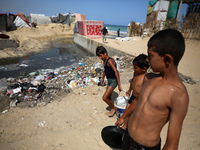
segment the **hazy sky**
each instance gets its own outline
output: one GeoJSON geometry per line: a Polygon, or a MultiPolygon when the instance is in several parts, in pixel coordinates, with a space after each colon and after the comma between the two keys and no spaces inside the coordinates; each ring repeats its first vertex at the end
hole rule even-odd
{"type": "MultiPolygon", "coordinates": [[[[147,8],[149,0],[102,0],[98,1],[94,0],[42,0],[0,0],[0,11],[15,12],[23,12],[27,17],[30,13],[43,14],[47,16],[53,16],[59,13],[65,14],[66,13],[71,12],[69,13],[74,13],[85,14],[87,20],[93,20],[104,21],[105,24],[122,25],[128,25],[128,23],[132,21],[145,23],[146,21],[147,8]]],[[[186,7],[182,5],[181,14],[186,11],[186,7]]]]}

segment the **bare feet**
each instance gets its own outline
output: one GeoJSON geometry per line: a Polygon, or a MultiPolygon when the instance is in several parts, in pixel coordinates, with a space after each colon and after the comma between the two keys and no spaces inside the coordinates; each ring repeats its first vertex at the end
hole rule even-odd
{"type": "Polygon", "coordinates": [[[108,117],[113,117],[115,115],[116,111],[115,109],[111,109],[111,110],[108,114],[107,113],[108,117]]]}

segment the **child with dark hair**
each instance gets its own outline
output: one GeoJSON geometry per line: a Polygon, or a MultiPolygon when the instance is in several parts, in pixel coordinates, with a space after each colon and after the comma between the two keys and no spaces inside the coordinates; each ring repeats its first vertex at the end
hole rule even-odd
{"type": "Polygon", "coordinates": [[[110,111],[108,114],[109,117],[115,116],[114,115],[116,111],[112,100],[111,97],[113,90],[118,86],[119,91],[123,90],[122,89],[120,82],[120,78],[119,73],[117,69],[116,62],[112,58],[108,56],[107,50],[102,46],[98,46],[96,49],[96,55],[103,61],[104,65],[104,71],[103,76],[101,80],[101,83],[103,86],[104,82],[105,75],[106,77],[108,82],[106,90],[102,98],[110,107],[111,110],[110,111]]]}
{"type": "Polygon", "coordinates": [[[132,113],[135,107],[136,106],[140,91],[141,90],[144,77],[147,72],[147,70],[149,67],[149,63],[147,61],[147,55],[143,54],[140,54],[140,55],[134,58],[132,63],[133,65],[134,75],[133,73],[133,78],[130,83],[129,90],[127,91],[126,92],[127,95],[131,96],[129,100],[125,110],[124,115],[121,116],[117,122],[117,124],[122,121],[123,123],[124,116],[128,116],[125,119],[124,123],[122,127],[124,129],[126,129],[130,114],[132,113]],[[132,91],[132,96],[131,94],[132,91]]]}
{"type": "MultiPolygon", "coordinates": [[[[184,53],[185,49],[185,42],[183,37],[181,33],[174,29],[168,29],[160,31],[151,37],[148,43],[148,60],[151,67],[154,73],[149,73],[145,75],[142,88],[135,108],[129,119],[128,126],[126,130],[124,135],[122,149],[125,150],[129,149],[142,150],[142,149],[149,150],[160,150],[161,146],[161,141],[160,134],[163,127],[168,121],[168,126],[167,137],[164,146],[161,150],[177,150],[182,128],[183,122],[187,112],[189,100],[187,89],[181,81],[178,76],[178,64],[182,57],[184,53]]],[[[115,124],[119,126],[121,124],[115,124]]]]}

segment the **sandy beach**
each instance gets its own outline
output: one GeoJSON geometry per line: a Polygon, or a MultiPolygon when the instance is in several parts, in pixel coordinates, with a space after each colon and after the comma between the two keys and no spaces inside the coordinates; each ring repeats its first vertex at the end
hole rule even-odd
{"type": "MultiPolygon", "coordinates": [[[[94,85],[90,87],[75,89],[65,97],[61,96],[58,97],[46,106],[39,105],[33,108],[26,108],[22,109],[17,107],[8,111],[7,113],[0,113],[0,149],[13,150],[110,150],[111,148],[104,143],[101,137],[101,131],[104,127],[115,124],[117,117],[115,116],[110,118],[105,115],[107,106],[102,100],[102,96],[105,91],[105,87],[94,85]]],[[[200,129],[200,121],[199,117],[200,111],[200,103],[199,98],[200,94],[200,69],[197,68],[200,64],[200,41],[190,40],[186,40],[186,51],[179,65],[179,72],[194,79],[197,83],[192,85],[190,84],[184,83],[189,93],[190,101],[188,109],[188,113],[184,121],[179,146],[179,150],[200,150],[200,137],[199,133],[200,129]]],[[[147,44],[149,37],[142,38],[140,37],[130,37],[129,41],[120,41],[120,39],[112,39],[108,37],[115,35],[115,32],[109,32],[106,45],[116,48],[128,54],[137,56],[141,53],[147,54],[147,44]]],[[[58,33],[49,32],[47,36],[45,31],[39,37],[39,33],[31,36],[32,45],[28,45],[30,50],[39,52],[42,46],[48,46],[48,41],[53,40],[53,37],[60,38],[69,38],[73,33],[73,29],[69,27],[62,27],[63,31],[59,27],[60,32],[58,33]],[[36,46],[37,42],[41,45],[36,46]]],[[[120,76],[123,89],[128,90],[130,80],[133,74],[132,70],[128,70],[120,73],[120,76]]],[[[18,49],[22,51],[24,47],[29,40],[27,40],[31,35],[27,30],[23,36],[22,31],[20,28],[21,32],[15,31],[8,33],[10,37],[15,38],[17,34],[23,41],[24,46],[22,46],[18,49]]],[[[167,125],[165,125],[161,134],[162,146],[165,142],[167,131],[167,125]]],[[[13,55],[12,50],[7,49],[2,51],[3,58],[13,55]]],[[[112,98],[115,99],[118,95],[118,91],[117,87],[113,93],[112,98]]],[[[50,26],[48,30],[54,30],[56,27],[50,26]]],[[[93,40],[95,40],[102,43],[102,38],[93,40]]]]}

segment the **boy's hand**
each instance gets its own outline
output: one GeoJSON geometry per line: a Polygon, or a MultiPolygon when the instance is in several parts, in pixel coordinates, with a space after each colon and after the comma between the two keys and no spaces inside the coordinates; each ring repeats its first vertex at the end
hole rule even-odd
{"type": "Polygon", "coordinates": [[[131,92],[130,91],[126,91],[126,95],[130,97],[131,92]]]}
{"type": "Polygon", "coordinates": [[[116,121],[115,126],[119,127],[124,123],[125,119],[124,119],[121,117],[116,121]]]}
{"type": "Polygon", "coordinates": [[[123,91],[122,90],[121,84],[120,86],[118,86],[119,91],[123,91]]]}
{"type": "Polygon", "coordinates": [[[101,85],[104,85],[104,79],[101,79],[101,85]]]}

